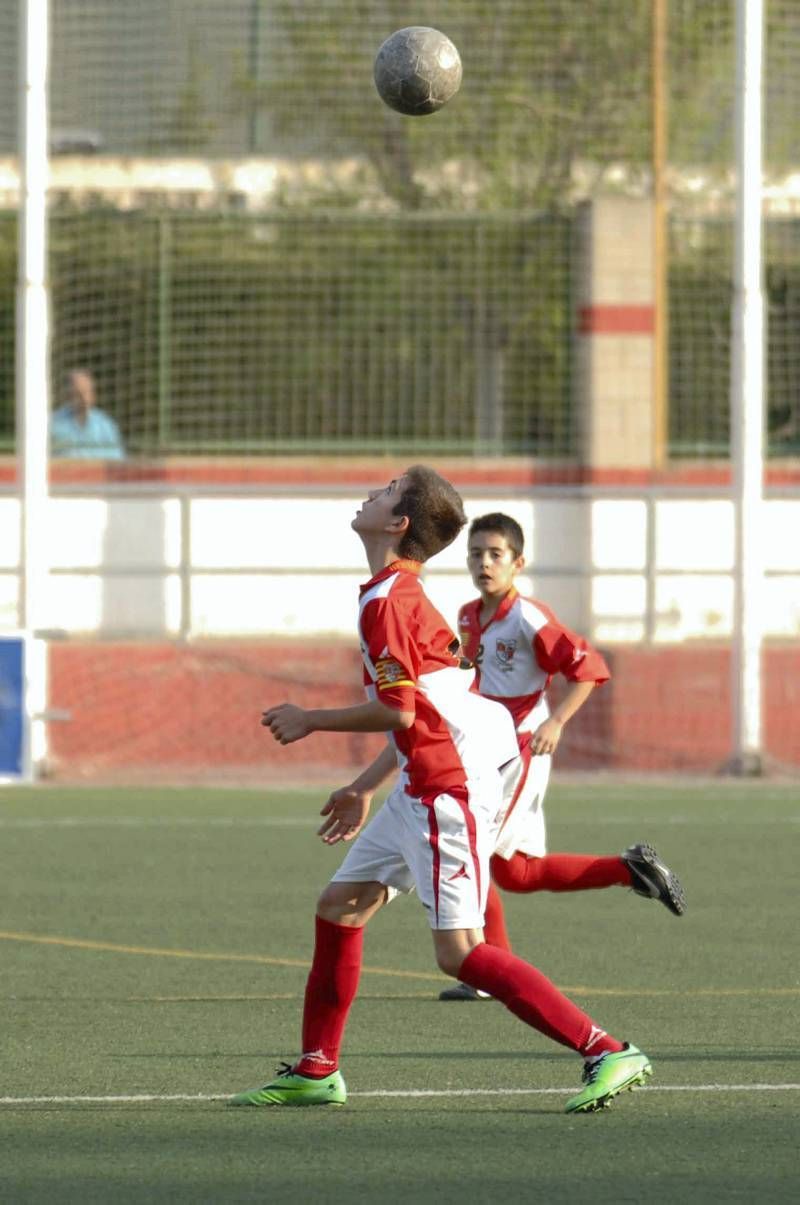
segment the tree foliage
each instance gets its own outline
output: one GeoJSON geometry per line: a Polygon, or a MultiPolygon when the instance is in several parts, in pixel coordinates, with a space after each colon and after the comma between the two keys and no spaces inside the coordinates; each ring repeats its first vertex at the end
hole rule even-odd
{"type": "MultiPolygon", "coordinates": [[[[461,92],[444,111],[429,118],[403,118],[382,106],[371,83],[372,62],[378,45],[391,30],[420,19],[414,6],[389,0],[317,0],[311,13],[305,0],[264,3],[271,20],[271,52],[257,76],[242,70],[233,82],[234,103],[243,111],[261,113],[267,140],[313,154],[366,156],[394,204],[410,210],[424,206],[498,208],[554,206],[569,203],[577,164],[597,180],[611,167],[637,172],[649,169],[652,145],[652,5],[650,0],[569,0],[441,0],[434,21],[458,44],[465,67],[461,92]],[[448,187],[440,172],[446,164],[459,164],[448,187]]],[[[683,0],[670,8],[674,13],[666,64],[675,110],[672,132],[678,155],[712,152],[716,161],[730,149],[733,64],[732,27],[724,6],[704,0],[683,0]]]]}

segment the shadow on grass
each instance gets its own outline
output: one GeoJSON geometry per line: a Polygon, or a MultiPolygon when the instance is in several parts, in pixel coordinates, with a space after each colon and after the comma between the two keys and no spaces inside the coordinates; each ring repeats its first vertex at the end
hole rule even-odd
{"type": "Polygon", "coordinates": [[[695,1062],[746,1063],[751,1064],[796,1061],[800,1060],[800,1051],[796,1048],[771,1048],[764,1050],[747,1050],[740,1048],[726,1048],[718,1050],[706,1047],[699,1046],[691,1049],[662,1051],[648,1047],[647,1053],[653,1059],[665,1064],[673,1062],[695,1062]]]}
{"type": "MultiPolygon", "coordinates": [[[[349,1050],[346,1056],[345,1063],[360,1059],[397,1060],[445,1060],[450,1061],[479,1060],[548,1061],[560,1056],[561,1052],[555,1051],[551,1053],[514,1050],[494,1051],[431,1050],[380,1052],[361,1052],[349,1050]]],[[[278,1053],[260,1051],[156,1052],[123,1053],[106,1051],[103,1056],[113,1060],[173,1060],[254,1059],[280,1062],[286,1059],[286,1051],[278,1053]]]]}
{"type": "MultiPolygon", "coordinates": [[[[218,1006],[228,1010],[235,1006],[284,1005],[296,1005],[298,1012],[302,1009],[304,991],[275,994],[230,996],[183,996],[179,995],[158,997],[61,995],[0,995],[0,1004],[15,1006],[24,1005],[34,1005],[58,1008],[74,1004],[95,1007],[104,1006],[138,1008],[160,1008],[171,1009],[195,1006],[218,1006]]],[[[442,1002],[438,998],[438,987],[429,993],[401,994],[372,994],[367,992],[359,996],[357,1001],[360,1006],[373,1005],[399,1004],[409,1010],[419,1007],[425,1008],[435,1004],[440,1011],[442,1002]]]]}
{"type": "MultiPolygon", "coordinates": [[[[348,1050],[345,1061],[370,1060],[483,1061],[487,1060],[543,1062],[570,1057],[567,1050],[535,1051],[517,1049],[468,1051],[439,1048],[401,1051],[366,1051],[348,1050]]],[[[800,1050],[793,1048],[773,1048],[762,1051],[735,1049],[716,1050],[704,1048],[690,1050],[662,1050],[647,1046],[648,1055],[661,1064],[694,1062],[745,1063],[749,1064],[791,1062],[800,1061],[800,1050]]],[[[183,1060],[252,1059],[280,1062],[285,1061],[288,1052],[227,1050],[203,1051],[164,1051],[137,1052],[104,1051],[104,1057],[117,1061],[138,1060],[183,1060]]]]}
{"type": "MultiPolygon", "coordinates": [[[[241,1118],[289,1117],[318,1118],[322,1115],[332,1120],[349,1118],[356,1112],[375,1111],[375,1100],[354,1098],[343,1108],[310,1108],[266,1107],[246,1109],[230,1106],[226,1097],[215,1101],[147,1102],[115,1102],[105,1105],[94,1103],[27,1104],[3,1108],[2,1112],[7,1115],[24,1114],[59,1117],[66,1115],[95,1115],[107,1118],[109,1114],[161,1114],[192,1113],[215,1114],[222,1112],[227,1116],[241,1118]]],[[[457,1115],[468,1111],[470,1115],[550,1116],[564,1112],[554,1093],[553,1104],[549,1109],[541,1106],[499,1106],[490,1108],[472,1103],[468,1098],[461,1098],[456,1102],[436,1101],[436,1115],[457,1115]]],[[[380,1098],[381,1113],[392,1113],[391,1099],[380,1098]]],[[[395,1112],[406,1116],[409,1110],[400,1106],[395,1112]]],[[[569,1092],[564,1090],[563,1097],[569,1096],[569,1092]]]]}

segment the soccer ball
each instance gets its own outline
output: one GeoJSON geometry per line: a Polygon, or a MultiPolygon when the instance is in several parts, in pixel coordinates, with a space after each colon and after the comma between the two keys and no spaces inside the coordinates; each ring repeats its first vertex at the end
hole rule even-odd
{"type": "Polygon", "coordinates": [[[438,110],[457,93],[462,80],[462,66],[458,50],[448,37],[434,28],[422,26],[410,26],[399,30],[388,37],[379,48],[374,65],[374,78],[379,95],[388,106],[406,115],[413,116],[427,115],[438,110]]]}

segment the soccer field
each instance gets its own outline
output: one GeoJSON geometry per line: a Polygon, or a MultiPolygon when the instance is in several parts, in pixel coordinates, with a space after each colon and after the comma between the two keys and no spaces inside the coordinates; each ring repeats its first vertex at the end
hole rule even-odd
{"type": "Polygon", "coordinates": [[[342,1064],[351,1096],[345,1109],[233,1110],[224,1105],[228,1094],[271,1078],[278,1061],[295,1056],[316,893],[342,856],[313,836],[323,792],[196,790],[6,789],[0,793],[0,837],[2,841],[3,1081],[0,1090],[0,1200],[7,1202],[395,1202],[640,1202],[787,1202],[797,1195],[798,1005],[796,882],[797,788],[745,782],[702,786],[584,785],[554,786],[548,800],[551,848],[614,853],[635,840],[650,840],[683,880],[690,907],[684,919],[622,890],[505,898],[514,944],[611,1031],[640,1045],[654,1061],[653,1086],[622,1097],[602,1115],[567,1117],[562,1106],[579,1084],[580,1060],[525,1027],[497,1003],[443,1004],[425,918],[413,897],[390,905],[369,927],[361,994],[352,1011],[342,1064]]]}

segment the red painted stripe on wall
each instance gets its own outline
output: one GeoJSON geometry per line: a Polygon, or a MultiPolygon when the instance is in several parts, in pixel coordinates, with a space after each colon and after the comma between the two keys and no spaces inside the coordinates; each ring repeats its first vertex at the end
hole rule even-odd
{"type": "MultiPolygon", "coordinates": [[[[106,485],[131,487],[132,493],[137,484],[163,485],[165,494],[175,485],[264,487],[265,492],[306,487],[310,496],[317,490],[370,489],[401,469],[414,457],[360,459],[341,456],[337,458],[251,458],[247,460],[166,460],[162,462],[53,462],[49,480],[57,493],[60,487],[85,487],[86,493],[103,492],[106,485]]],[[[436,468],[462,489],[491,487],[533,489],[537,486],[590,485],[629,487],[652,485],[729,487],[731,477],[729,464],[722,462],[677,463],[655,471],[644,466],[637,468],[594,468],[576,463],[539,461],[532,458],[466,459],[435,457],[436,468]]],[[[800,462],[770,464],[765,473],[765,484],[772,487],[800,485],[800,462]]],[[[0,497],[11,493],[17,486],[15,459],[0,457],[0,497]]]]}
{"type": "Polygon", "coordinates": [[[655,322],[655,308],[652,304],[638,305],[628,305],[604,303],[598,303],[593,305],[581,306],[578,312],[578,329],[581,334],[648,335],[653,333],[655,322]]]}

